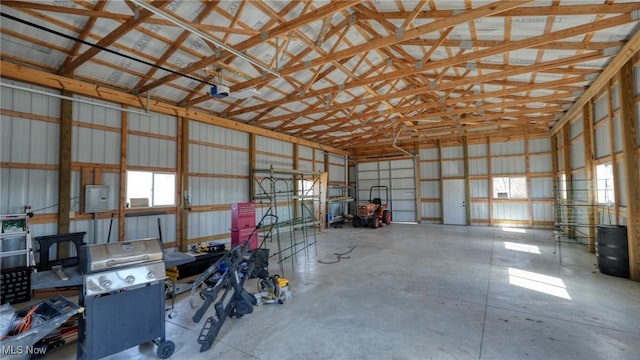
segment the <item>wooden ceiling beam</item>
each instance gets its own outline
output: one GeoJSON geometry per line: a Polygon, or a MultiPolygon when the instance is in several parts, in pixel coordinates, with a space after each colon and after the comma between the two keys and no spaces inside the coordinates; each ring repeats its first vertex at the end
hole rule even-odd
{"type": "MultiPolygon", "coordinates": [[[[631,21],[629,14],[626,14],[591,23],[577,26],[557,31],[552,33],[519,40],[491,48],[476,51],[460,56],[457,58],[440,60],[426,63],[423,67],[417,67],[389,73],[385,73],[374,80],[370,79],[362,79],[363,84],[372,81],[387,81],[399,77],[404,77],[437,69],[444,66],[448,66],[456,64],[465,64],[470,61],[478,60],[484,57],[500,54],[523,48],[528,48],[532,46],[544,44],[565,38],[576,36],[594,31],[624,24],[631,21]]],[[[255,79],[237,85],[241,88],[249,83],[260,82],[259,80],[255,79]]],[[[344,88],[354,86],[361,86],[357,81],[346,84],[344,88]]],[[[332,92],[337,90],[331,89],[323,89],[322,92],[332,92]]],[[[526,70],[532,66],[527,66],[526,70]]]]}
{"type": "MultiPolygon", "coordinates": [[[[378,102],[382,100],[388,100],[394,98],[409,96],[413,96],[422,93],[433,91],[439,91],[466,84],[470,82],[477,83],[481,83],[490,80],[505,78],[509,76],[513,76],[525,72],[529,72],[538,68],[563,66],[569,63],[573,63],[577,59],[581,59],[581,61],[585,61],[601,57],[598,55],[581,55],[581,56],[551,61],[533,66],[527,71],[523,69],[516,69],[519,71],[507,71],[499,73],[491,73],[468,79],[464,79],[447,82],[442,82],[435,85],[435,88],[427,87],[422,87],[395,92],[375,97],[368,98],[337,105],[336,108],[345,108],[360,105],[362,101],[367,102],[378,102]]],[[[284,117],[287,118],[308,115],[316,111],[304,111],[284,117]]],[[[383,74],[381,77],[385,77],[383,74]]],[[[228,115],[233,116],[233,114],[228,115]]]]}
{"type": "MultiPolygon", "coordinates": [[[[301,64],[287,67],[280,72],[281,76],[290,75],[299,71],[305,70],[309,67],[314,67],[345,58],[349,58],[365,52],[388,46],[432,32],[445,28],[463,23],[492,14],[501,13],[512,8],[524,5],[533,0],[523,0],[517,1],[505,0],[488,4],[469,11],[446,18],[437,20],[428,24],[422,25],[413,29],[404,31],[401,36],[393,35],[370,40],[364,44],[338,51],[326,56],[310,60],[305,64],[301,64]]],[[[267,75],[266,77],[252,79],[233,86],[232,91],[246,88],[270,81],[274,79],[274,75],[267,75]]]]}
{"type": "MultiPolygon", "coordinates": [[[[332,2],[320,8],[311,11],[289,22],[278,25],[271,29],[264,29],[263,31],[266,35],[266,39],[260,34],[232,46],[238,51],[244,51],[274,37],[290,32],[297,28],[325,17],[354,5],[363,0],[346,0],[341,1],[332,2]]],[[[184,73],[190,73],[202,69],[219,58],[215,55],[205,57],[181,70],[184,73]]],[[[171,74],[164,77],[142,87],[138,91],[143,92],[165,84],[177,78],[177,74],[171,74]]],[[[227,51],[222,51],[220,57],[226,57],[230,55],[227,51]]],[[[238,91],[240,88],[232,86],[232,91],[238,91]]],[[[282,76],[288,75],[281,72],[282,76]]]]}
{"type": "MultiPolygon", "coordinates": [[[[107,35],[97,42],[97,45],[101,47],[107,47],[111,45],[125,34],[140,24],[153,15],[150,11],[145,10],[141,10],[137,18],[130,19],[121,24],[107,35]]],[[[97,47],[91,47],[65,66],[61,67],[59,74],[64,75],[69,75],[77,68],[83,64],[102,50],[97,47]]],[[[160,0],[150,3],[155,7],[162,7],[171,1],[160,0]]]]}
{"type": "MultiPolygon", "coordinates": [[[[77,37],[81,40],[85,40],[90,33],[95,23],[98,18],[97,16],[91,16],[87,21],[84,27],[77,37]]],[[[61,67],[58,71],[60,71],[70,63],[76,55],[81,45],[80,41],[75,42],[71,49],[68,51],[67,56],[63,63],[61,67]]],[[[103,10],[107,3],[106,1],[101,1],[96,4],[93,10],[99,12],[103,10]]]]}
{"type": "MultiPolygon", "coordinates": [[[[488,16],[522,17],[539,16],[572,16],[602,14],[616,14],[629,13],[640,8],[640,4],[636,2],[625,3],[582,5],[578,4],[561,6],[531,6],[515,8],[498,14],[488,16]]],[[[364,20],[378,20],[382,19],[389,20],[402,20],[412,15],[409,11],[397,11],[396,12],[370,13],[358,13],[357,18],[364,20]]],[[[416,15],[416,19],[439,19],[453,16],[464,9],[452,10],[429,10],[421,11],[416,15]]]]}

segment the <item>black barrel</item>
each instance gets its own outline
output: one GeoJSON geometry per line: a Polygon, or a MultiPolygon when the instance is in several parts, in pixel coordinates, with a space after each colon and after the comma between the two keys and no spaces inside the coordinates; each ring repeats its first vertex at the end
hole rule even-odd
{"type": "Polygon", "coordinates": [[[599,269],[601,273],[614,276],[626,278],[630,278],[627,232],[627,227],[620,225],[598,225],[596,248],[596,255],[599,269]]]}

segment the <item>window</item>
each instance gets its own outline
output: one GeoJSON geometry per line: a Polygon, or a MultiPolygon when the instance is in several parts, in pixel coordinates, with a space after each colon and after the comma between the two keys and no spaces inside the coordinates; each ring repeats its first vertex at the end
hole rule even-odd
{"type": "Polygon", "coordinates": [[[503,199],[526,199],[527,195],[526,178],[524,177],[493,177],[493,197],[503,199]]]}
{"type": "Polygon", "coordinates": [[[613,169],[612,164],[607,163],[605,164],[597,165],[596,169],[597,189],[597,199],[598,203],[606,204],[610,204],[615,202],[614,190],[614,186],[613,169]]]}
{"type": "Polygon", "coordinates": [[[127,171],[127,207],[145,207],[170,206],[175,205],[175,174],[169,173],[150,172],[144,171],[127,171]]]}

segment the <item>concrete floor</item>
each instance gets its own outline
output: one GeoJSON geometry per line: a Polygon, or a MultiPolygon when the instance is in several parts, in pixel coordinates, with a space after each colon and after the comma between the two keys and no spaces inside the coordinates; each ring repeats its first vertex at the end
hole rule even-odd
{"type": "MultiPolygon", "coordinates": [[[[562,263],[554,252],[554,240],[551,231],[529,230],[524,233],[506,231],[501,228],[394,224],[377,230],[347,227],[323,231],[318,237],[318,256],[300,257],[294,272],[285,266],[285,277],[290,280],[293,298],[283,305],[263,305],[241,319],[228,319],[212,348],[201,354],[196,340],[203,323],[196,324],[190,319],[194,312],[188,304],[188,293],[179,296],[176,306],[179,315],[166,321],[167,337],[177,345],[172,359],[394,359],[640,359],[640,283],[600,274],[595,266],[595,258],[581,245],[562,244],[562,263]],[[355,245],[350,257],[334,264],[320,264],[318,260],[331,261],[337,259],[334,253],[347,251],[355,245]]],[[[144,344],[111,356],[107,359],[155,359],[155,346],[144,344]]],[[[49,357],[59,359],[75,359],[75,344],[52,351],[49,357]]],[[[257,291],[254,281],[246,286],[251,291],[257,291]]],[[[275,273],[279,269],[272,260],[271,268],[275,273]]]]}

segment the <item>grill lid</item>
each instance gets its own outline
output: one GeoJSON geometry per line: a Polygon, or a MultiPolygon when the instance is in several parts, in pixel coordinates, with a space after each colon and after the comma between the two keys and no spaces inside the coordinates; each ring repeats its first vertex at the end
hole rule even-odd
{"type": "Polygon", "coordinates": [[[138,264],[161,260],[163,259],[163,252],[162,245],[159,239],[155,238],[148,238],[123,242],[98,244],[84,246],[83,251],[85,251],[85,262],[82,267],[82,270],[85,274],[138,264]]]}

